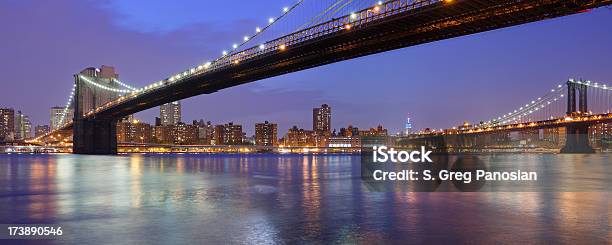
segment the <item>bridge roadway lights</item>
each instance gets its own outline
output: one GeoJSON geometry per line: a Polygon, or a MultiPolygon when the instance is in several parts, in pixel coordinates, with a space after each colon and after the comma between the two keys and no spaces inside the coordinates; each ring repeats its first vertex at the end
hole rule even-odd
{"type": "Polygon", "coordinates": [[[80,154],[109,155],[117,154],[117,146],[116,129],[117,121],[112,119],[79,119],[74,121],[73,130],[73,154],[80,154]]]}
{"type": "Polygon", "coordinates": [[[588,125],[584,124],[577,124],[575,125],[570,125],[566,127],[566,142],[565,146],[561,149],[560,153],[595,153],[594,149],[589,145],[588,140],[588,125]]]}

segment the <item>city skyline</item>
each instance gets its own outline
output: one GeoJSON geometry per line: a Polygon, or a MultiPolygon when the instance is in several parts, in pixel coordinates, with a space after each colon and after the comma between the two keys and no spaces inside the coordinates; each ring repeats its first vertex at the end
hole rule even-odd
{"type": "MultiPolygon", "coordinates": [[[[337,111],[335,125],[354,124],[364,126],[382,123],[393,132],[403,129],[406,113],[412,114],[414,128],[446,128],[464,120],[487,119],[500,109],[516,107],[513,101],[529,100],[538,95],[536,91],[546,89],[574,76],[609,83],[611,61],[604,56],[611,47],[601,44],[612,42],[612,34],[602,25],[592,24],[611,22],[610,10],[604,8],[588,13],[484,33],[477,38],[470,36],[410,48],[318,68],[221,91],[215,94],[198,96],[183,101],[184,117],[225,122],[233,121],[248,125],[269,120],[279,124],[279,131],[284,132],[293,125],[307,126],[310,118],[302,112],[322,103],[333,104],[337,111]],[[519,93],[521,86],[533,86],[534,95],[529,92],[519,93]],[[571,59],[581,56],[591,57],[589,64],[571,59]],[[374,85],[385,98],[370,95],[374,85]],[[223,108],[210,108],[209,104],[224,104],[223,108]],[[486,64],[487,70],[472,69],[486,64]],[[500,91],[516,91],[516,93],[494,93],[500,91]],[[490,102],[499,99],[494,109],[490,102]],[[433,91],[420,93],[410,91],[433,91]],[[459,87],[463,93],[457,94],[459,87]]],[[[217,57],[219,51],[247,29],[260,22],[261,14],[274,14],[275,10],[262,9],[254,3],[247,3],[230,15],[224,10],[207,17],[198,16],[190,12],[185,16],[170,15],[158,23],[146,13],[153,8],[163,8],[166,3],[138,6],[118,1],[108,2],[113,8],[91,2],[40,4],[36,7],[47,11],[34,12],[28,22],[13,13],[30,6],[32,1],[8,2],[0,11],[5,18],[16,19],[15,23],[5,22],[8,38],[1,41],[0,48],[12,62],[0,66],[7,81],[20,81],[11,85],[0,107],[12,107],[29,115],[33,125],[46,124],[49,107],[63,104],[72,84],[72,75],[85,67],[105,65],[115,66],[124,80],[134,85],[143,85],[206,59],[217,57]],[[57,37],[84,30],[72,24],[80,11],[91,14],[78,26],[89,25],[93,35],[113,36],[112,42],[100,42],[93,40],[86,46],[71,45],[57,37]],[[22,74],[33,69],[41,70],[31,78],[22,74]],[[46,21],[51,13],[59,13],[64,17],[46,21]],[[229,24],[237,30],[221,30],[216,27],[229,24]],[[66,62],[51,62],[61,54],[66,62]],[[42,58],[36,60],[28,59],[33,53],[42,58]],[[223,14],[229,19],[220,20],[223,14]],[[209,40],[205,45],[200,40],[209,40]]],[[[135,115],[150,123],[157,110],[152,109],[135,115]]]]}

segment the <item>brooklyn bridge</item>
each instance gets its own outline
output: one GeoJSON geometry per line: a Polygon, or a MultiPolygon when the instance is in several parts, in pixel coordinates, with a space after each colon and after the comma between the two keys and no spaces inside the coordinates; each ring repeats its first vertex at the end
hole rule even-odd
{"type": "MultiPolygon", "coordinates": [[[[612,0],[525,0],[503,1],[469,0],[397,0],[373,2],[338,0],[326,5],[321,9],[312,8],[304,0],[284,9],[282,15],[270,19],[266,26],[256,28],[254,34],[245,36],[241,42],[234,44],[230,50],[224,50],[218,58],[189,68],[141,88],[136,88],[114,78],[100,78],[95,71],[82,72],[74,75],[74,85],[63,114],[63,126],[57,130],[31,140],[31,144],[41,144],[60,132],[70,132],[73,139],[73,153],[84,154],[117,154],[116,124],[120,118],[167,103],[203,94],[211,94],[223,89],[263,79],[383,52],[471,34],[580,13],[611,4],[612,0]],[[285,31],[273,31],[281,23],[291,21],[291,16],[309,12],[309,20],[285,31]],[[346,12],[349,5],[364,6],[358,11],[346,12]],[[70,117],[68,110],[75,112],[70,117]]],[[[412,139],[432,144],[469,144],[475,136],[502,132],[564,127],[567,136],[563,153],[593,152],[586,139],[588,127],[597,124],[612,121],[609,102],[611,87],[584,80],[571,79],[545,95],[505,114],[469,127],[444,130],[412,135],[412,139]],[[552,108],[564,107],[562,112],[552,108]]]]}

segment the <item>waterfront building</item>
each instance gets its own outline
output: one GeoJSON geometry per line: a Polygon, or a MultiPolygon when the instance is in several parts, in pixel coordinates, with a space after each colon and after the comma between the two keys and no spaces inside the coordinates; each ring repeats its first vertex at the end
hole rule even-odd
{"type": "Polygon", "coordinates": [[[117,142],[143,143],[149,143],[153,142],[153,127],[146,123],[140,122],[136,120],[131,122],[125,121],[119,122],[117,125],[117,142]]]}
{"type": "Polygon", "coordinates": [[[351,125],[350,125],[346,128],[341,128],[339,134],[333,136],[350,137],[355,137],[359,136],[359,128],[355,127],[354,127],[351,125]]]}
{"type": "Polygon", "coordinates": [[[197,144],[198,136],[198,129],[196,125],[191,125],[180,122],[178,124],[170,126],[172,129],[170,132],[170,136],[174,144],[183,145],[190,145],[197,144]]]}
{"type": "Polygon", "coordinates": [[[327,104],[323,104],[320,108],[313,108],[313,131],[318,132],[331,132],[331,108],[327,104]]]}
{"type": "Polygon", "coordinates": [[[529,142],[527,143],[532,144],[535,142],[539,141],[540,137],[540,130],[538,129],[533,129],[531,130],[522,130],[518,132],[518,137],[521,142],[529,142]]]}
{"type": "Polygon", "coordinates": [[[211,143],[211,144],[216,145],[223,145],[224,143],[225,128],[224,125],[216,125],[214,128],[213,134],[214,134],[213,140],[211,143]]]}
{"type": "Polygon", "coordinates": [[[160,119],[161,125],[165,126],[170,125],[175,125],[181,122],[181,105],[180,101],[174,101],[176,102],[167,103],[160,106],[160,119]]]}
{"type": "Polygon", "coordinates": [[[15,133],[15,128],[14,124],[15,116],[14,109],[10,108],[0,108],[0,141],[9,141],[14,139],[15,133]]]}
{"type": "Polygon", "coordinates": [[[15,140],[21,140],[31,138],[32,126],[28,116],[24,115],[21,111],[17,111],[15,115],[14,124],[15,140]]]}
{"type": "Polygon", "coordinates": [[[243,143],[244,134],[242,130],[242,126],[237,124],[233,124],[233,122],[220,126],[222,125],[218,125],[215,129],[215,133],[216,139],[217,144],[228,145],[235,145],[243,143]],[[218,130],[221,135],[216,135],[218,130]]]}
{"type": "Polygon", "coordinates": [[[612,141],[612,123],[600,123],[589,127],[589,144],[593,147],[597,148],[608,149],[612,141]]]}
{"type": "Polygon", "coordinates": [[[363,137],[364,136],[387,136],[388,134],[388,130],[383,127],[382,125],[379,125],[375,128],[371,128],[368,130],[359,131],[359,133],[358,135],[363,137]]]}
{"type": "Polygon", "coordinates": [[[339,148],[352,147],[361,147],[361,142],[360,137],[354,136],[356,137],[354,137],[335,136],[337,137],[331,137],[329,138],[327,143],[327,147],[335,147],[339,148]]]}
{"type": "Polygon", "coordinates": [[[172,126],[168,126],[156,125],[153,129],[153,142],[163,144],[168,144],[172,142],[172,140],[170,136],[170,131],[172,130],[172,126]]]}
{"type": "Polygon", "coordinates": [[[298,126],[294,126],[289,129],[287,133],[283,139],[283,146],[317,146],[317,139],[316,135],[314,131],[306,130],[296,127],[298,126]]]}
{"type": "Polygon", "coordinates": [[[196,125],[198,129],[198,144],[205,145],[211,145],[214,138],[214,127],[210,121],[206,122],[206,123],[202,120],[198,121],[194,120],[192,125],[196,125]]]}
{"type": "Polygon", "coordinates": [[[257,123],[255,126],[255,144],[261,146],[273,146],[277,145],[277,140],[278,135],[277,130],[277,124],[267,122],[266,120],[264,123],[257,123]]]}
{"type": "Polygon", "coordinates": [[[557,127],[553,128],[547,128],[543,129],[543,140],[551,143],[553,146],[558,147],[562,147],[565,145],[566,141],[566,128],[564,127],[557,127]]]}

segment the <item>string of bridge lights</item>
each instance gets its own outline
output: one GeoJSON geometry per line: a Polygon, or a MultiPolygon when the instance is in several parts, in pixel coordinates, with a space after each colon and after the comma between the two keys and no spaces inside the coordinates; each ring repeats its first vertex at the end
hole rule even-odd
{"type": "Polygon", "coordinates": [[[577,84],[581,84],[596,88],[602,89],[604,90],[608,90],[612,91],[612,86],[608,86],[608,85],[590,81],[591,80],[583,81],[579,80],[569,79],[570,82],[573,82],[577,84]]]}
{"type": "MultiPolygon", "coordinates": [[[[294,4],[290,6],[284,7],[281,14],[277,17],[270,17],[267,24],[263,27],[256,27],[254,34],[250,34],[243,36],[242,41],[232,44],[230,50],[223,50],[220,56],[211,62],[209,61],[203,64],[185,71],[181,73],[178,73],[166,79],[166,81],[174,82],[182,78],[208,68],[215,63],[240,49],[240,48],[259,35],[290,13],[305,0],[300,0],[294,4]]],[[[163,85],[164,84],[164,80],[149,85],[155,87],[163,85]]],[[[261,50],[265,49],[265,44],[260,44],[259,47],[261,50]]]]}
{"type": "Polygon", "coordinates": [[[562,91],[564,90],[563,85],[559,85],[555,88],[551,89],[549,93],[548,93],[543,97],[539,97],[536,99],[531,101],[531,103],[528,103],[510,112],[490,120],[485,123],[485,125],[489,125],[495,123],[495,122],[504,124],[512,121],[516,121],[517,117],[520,119],[521,117],[529,115],[542,108],[563,97],[562,91]],[[562,95],[558,98],[555,97],[553,100],[547,100],[547,98],[553,95],[560,94],[562,95]],[[541,105],[541,103],[546,103],[545,105],[541,105]]]}
{"type": "Polygon", "coordinates": [[[124,83],[119,80],[115,78],[112,78],[113,82],[114,81],[120,85],[132,91],[136,91],[137,89],[124,83]]]}
{"type": "MultiPolygon", "coordinates": [[[[205,63],[176,74],[165,79],[146,86],[145,88],[137,89],[136,92],[139,92],[164,85],[167,82],[174,82],[201,71],[209,68],[214,65],[219,61],[224,59],[237,52],[240,48],[259,35],[290,13],[305,1],[303,0],[299,0],[293,5],[283,8],[281,14],[277,17],[270,17],[267,24],[263,27],[256,27],[254,33],[243,36],[242,41],[232,44],[230,50],[226,49],[222,51],[220,56],[211,62],[209,61],[205,63]]],[[[377,1],[374,7],[374,11],[379,11],[382,4],[383,6],[383,1],[377,1]]],[[[349,15],[351,20],[356,20],[358,16],[354,12],[349,15]]],[[[261,50],[267,49],[265,43],[263,43],[257,46],[261,50]]],[[[287,46],[282,43],[279,47],[280,50],[284,50],[287,46]]],[[[343,29],[349,29],[352,27],[348,24],[343,29]]]]}
{"type": "MultiPolygon", "coordinates": [[[[491,124],[495,121],[500,122],[504,124],[511,122],[515,122],[523,117],[527,116],[539,110],[564,97],[563,93],[564,89],[562,85],[558,85],[556,89],[551,89],[551,92],[544,97],[556,94],[556,92],[561,94],[551,100],[546,101],[546,99],[538,98],[525,105],[525,106],[511,112],[503,115],[495,119],[489,121],[485,124],[491,124]]],[[[580,84],[595,88],[612,91],[612,87],[605,84],[602,84],[588,80],[587,81],[575,80],[570,78],[569,81],[578,84],[580,84]]]]}
{"type": "Polygon", "coordinates": [[[69,108],[74,98],[76,86],[76,84],[73,84],[73,86],[68,100],[65,107],[64,108],[60,118],[59,123],[61,125],[65,119],[66,116],[69,108]]]}
{"type": "Polygon", "coordinates": [[[99,88],[110,91],[120,93],[129,93],[133,91],[134,90],[126,89],[118,89],[105,86],[106,85],[99,84],[93,81],[87,77],[85,76],[79,75],[79,76],[82,80],[99,88]]]}
{"type": "Polygon", "coordinates": [[[522,119],[522,118],[532,114],[536,112],[557,101],[564,97],[563,93],[562,95],[561,93],[560,95],[551,99],[552,100],[544,101],[547,102],[533,108],[533,106],[529,111],[524,113],[521,115],[515,116],[511,118],[508,118],[508,120],[503,121],[502,124],[506,124],[511,122],[515,122],[515,123],[522,119]]]}

